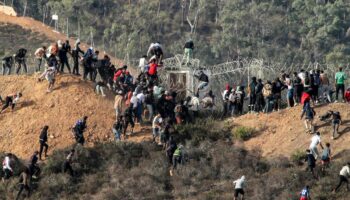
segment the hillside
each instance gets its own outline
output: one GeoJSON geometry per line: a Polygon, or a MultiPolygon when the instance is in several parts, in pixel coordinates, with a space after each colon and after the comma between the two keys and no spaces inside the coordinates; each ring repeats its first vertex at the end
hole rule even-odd
{"type": "MultiPolygon", "coordinates": [[[[245,146],[249,149],[261,149],[263,156],[268,157],[276,157],[280,155],[289,157],[296,149],[304,150],[308,148],[310,143],[311,135],[306,133],[303,120],[300,120],[302,106],[298,106],[296,107],[287,109],[272,113],[273,114],[248,114],[232,120],[235,125],[240,126],[245,126],[255,128],[256,132],[255,136],[244,143],[245,146]]],[[[316,128],[321,134],[322,143],[331,142],[333,151],[336,154],[349,149],[350,135],[350,109],[349,104],[338,103],[336,104],[330,104],[316,107],[315,111],[317,115],[315,120],[316,128]],[[327,112],[328,110],[339,111],[341,114],[343,119],[343,123],[339,130],[341,135],[335,140],[331,140],[332,132],[332,127],[330,123],[321,122],[317,117],[327,112]]]]}
{"type": "MultiPolygon", "coordinates": [[[[20,17],[10,16],[0,12],[0,40],[2,44],[0,48],[0,55],[11,55],[15,53],[17,49],[22,47],[29,50],[29,59],[34,58],[33,55],[36,49],[43,45],[49,45],[53,42],[60,40],[64,41],[68,38],[64,34],[54,31],[51,27],[44,24],[38,21],[28,17],[20,17]]],[[[113,63],[118,67],[124,63],[122,60],[110,56],[113,63]]],[[[84,51],[90,46],[82,41],[81,43],[81,47],[84,51]]],[[[75,40],[69,39],[72,47],[74,46],[75,40]]],[[[133,72],[132,67],[129,71],[133,72]]],[[[103,56],[103,53],[100,55],[103,56]]]]}
{"type": "MultiPolygon", "coordinates": [[[[70,128],[74,125],[77,120],[85,115],[89,116],[88,123],[88,128],[85,134],[88,146],[100,141],[110,141],[115,139],[111,132],[111,128],[115,119],[115,113],[113,107],[113,96],[105,98],[96,95],[93,90],[92,83],[83,81],[80,78],[67,75],[58,76],[56,88],[52,93],[46,94],[47,82],[38,82],[34,76],[12,76],[0,77],[0,88],[1,96],[3,97],[16,91],[21,91],[23,94],[23,98],[14,112],[8,110],[4,113],[0,115],[0,152],[12,152],[23,158],[27,157],[35,151],[39,146],[38,139],[41,129],[45,125],[49,125],[49,146],[50,144],[49,153],[56,149],[64,148],[74,143],[70,128]]],[[[134,138],[135,141],[141,141],[148,136],[141,133],[139,136],[134,138]]],[[[137,127],[136,131],[140,131],[137,127]]]]}

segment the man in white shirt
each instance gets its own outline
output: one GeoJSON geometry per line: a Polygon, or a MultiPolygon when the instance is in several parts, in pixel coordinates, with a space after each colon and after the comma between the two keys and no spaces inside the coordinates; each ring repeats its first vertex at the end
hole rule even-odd
{"type": "Polygon", "coordinates": [[[8,153],[5,157],[2,164],[4,175],[2,179],[3,182],[8,179],[13,175],[13,170],[11,166],[11,160],[13,156],[11,153],[8,153]]]}
{"type": "Polygon", "coordinates": [[[350,176],[350,162],[348,163],[344,166],[342,168],[339,174],[339,183],[335,189],[332,191],[335,192],[340,188],[343,183],[346,183],[347,187],[347,190],[350,191],[349,184],[349,182],[347,178],[350,176]]]}
{"type": "Polygon", "coordinates": [[[160,114],[158,114],[154,117],[152,125],[153,135],[153,141],[156,142],[156,139],[159,138],[160,134],[161,126],[163,122],[163,119],[160,114]]]}
{"type": "Polygon", "coordinates": [[[319,144],[323,150],[323,146],[321,142],[320,133],[318,132],[311,138],[311,142],[309,148],[313,155],[314,155],[315,159],[317,159],[319,155],[317,147],[319,144]]]}
{"type": "Polygon", "coordinates": [[[243,188],[245,185],[245,176],[242,176],[241,178],[234,181],[233,182],[233,183],[235,186],[234,200],[238,199],[239,195],[240,193],[242,197],[241,199],[243,200],[244,198],[244,192],[243,188]]]}

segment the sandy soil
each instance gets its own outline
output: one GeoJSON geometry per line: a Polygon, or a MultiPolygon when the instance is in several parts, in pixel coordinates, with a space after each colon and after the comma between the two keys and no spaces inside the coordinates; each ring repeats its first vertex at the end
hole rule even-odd
{"type": "MultiPolygon", "coordinates": [[[[257,132],[254,137],[243,143],[248,149],[252,149],[256,148],[261,149],[263,156],[267,157],[274,156],[280,156],[280,155],[289,157],[296,149],[304,150],[308,148],[309,146],[312,135],[306,133],[304,123],[300,118],[302,107],[300,106],[296,106],[298,107],[290,108],[269,114],[248,114],[238,118],[230,120],[236,125],[256,128],[257,132]]],[[[326,105],[316,107],[315,110],[317,114],[315,122],[317,131],[321,132],[321,139],[323,143],[330,142],[334,153],[336,154],[348,149],[350,149],[349,145],[350,139],[350,108],[349,104],[341,103],[334,104],[326,105]],[[341,114],[343,119],[343,123],[339,130],[341,135],[335,140],[331,140],[332,132],[332,127],[330,123],[321,122],[317,117],[327,112],[328,110],[339,111],[341,114]]]]}
{"type": "MultiPolygon", "coordinates": [[[[114,139],[111,129],[115,119],[115,113],[113,107],[113,101],[114,97],[111,95],[106,98],[96,95],[92,88],[93,83],[81,80],[80,78],[67,75],[62,75],[57,78],[57,83],[55,89],[52,93],[46,93],[47,82],[37,82],[36,76],[14,76],[0,77],[0,93],[2,97],[20,90],[23,94],[23,98],[13,112],[9,109],[0,116],[0,151],[12,152],[21,157],[28,157],[35,150],[39,148],[39,136],[42,126],[49,125],[49,138],[50,152],[58,148],[64,148],[74,143],[74,140],[71,133],[71,128],[77,120],[85,115],[89,116],[88,123],[88,128],[85,134],[87,141],[87,145],[91,146],[95,143],[101,141],[113,141],[114,139]]],[[[135,130],[135,135],[130,138],[130,141],[140,142],[151,139],[151,133],[150,129],[146,127],[141,130],[137,124],[135,130]]]]}

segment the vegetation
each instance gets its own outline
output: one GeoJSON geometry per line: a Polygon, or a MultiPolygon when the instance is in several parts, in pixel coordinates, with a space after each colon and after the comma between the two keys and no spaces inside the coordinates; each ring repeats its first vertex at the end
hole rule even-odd
{"type": "MultiPolygon", "coordinates": [[[[268,160],[262,158],[258,150],[248,151],[241,147],[235,146],[225,134],[219,134],[214,140],[211,136],[219,133],[222,128],[219,122],[210,120],[206,123],[203,121],[189,129],[188,135],[190,139],[177,141],[185,146],[186,163],[180,166],[174,172],[174,177],[169,175],[170,166],[163,150],[152,143],[143,143],[139,144],[119,142],[99,144],[92,148],[86,148],[78,147],[76,160],[73,166],[77,176],[73,178],[66,174],[62,173],[62,165],[65,158],[70,149],[56,151],[50,156],[45,164],[41,165],[43,172],[39,179],[33,181],[33,193],[30,199],[175,199],[233,199],[233,186],[232,181],[245,174],[248,182],[246,190],[247,198],[252,199],[298,199],[298,193],[306,184],[310,184],[312,199],[332,199],[345,200],[348,196],[348,192],[333,194],[329,191],[337,184],[339,171],[344,163],[350,159],[348,152],[342,152],[342,159],[338,159],[332,162],[325,175],[318,172],[321,177],[319,181],[314,180],[310,172],[306,172],[304,168],[293,164],[286,158],[276,158],[268,160]],[[201,135],[201,140],[196,139],[196,135],[201,135]],[[193,139],[197,141],[193,147],[193,139]],[[206,138],[203,130],[208,134],[206,138]]],[[[7,186],[0,184],[0,199],[14,199],[17,192],[18,173],[15,173],[15,177],[11,179],[7,186]]],[[[176,134],[180,134],[184,127],[179,126],[176,134]]],[[[2,153],[0,159],[4,159],[2,153]]]]}
{"type": "Polygon", "coordinates": [[[172,1],[150,0],[77,0],[73,1],[59,0],[14,0],[15,9],[22,15],[26,6],[26,15],[50,23],[52,14],[58,13],[60,30],[66,32],[66,20],[69,19],[69,34],[76,38],[79,34],[84,41],[90,41],[92,32],[95,44],[122,58],[136,59],[146,52],[148,47],[151,42],[159,41],[164,44],[166,56],[182,53],[183,44],[189,38],[193,38],[196,46],[195,55],[207,64],[219,63],[230,60],[241,58],[257,58],[272,62],[301,63],[315,62],[324,63],[348,63],[350,59],[349,39],[350,35],[349,23],[350,7],[346,1],[342,0],[333,1],[327,0],[232,0],[228,1],[222,0],[176,0],[172,1]]]}
{"type": "Polygon", "coordinates": [[[233,134],[236,139],[243,140],[245,141],[251,138],[253,135],[255,131],[255,129],[254,128],[239,126],[241,127],[237,127],[233,129],[233,134]]]}

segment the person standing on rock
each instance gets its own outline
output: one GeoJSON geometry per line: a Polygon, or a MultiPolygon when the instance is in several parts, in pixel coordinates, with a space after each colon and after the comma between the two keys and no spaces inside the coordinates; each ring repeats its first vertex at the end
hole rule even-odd
{"type": "Polygon", "coordinates": [[[42,160],[42,154],[44,150],[45,153],[45,158],[47,157],[47,153],[48,147],[49,147],[47,143],[48,139],[48,132],[49,126],[46,125],[42,130],[39,138],[40,148],[39,155],[39,159],[42,160]]]}
{"type": "Polygon", "coordinates": [[[45,60],[46,56],[46,46],[44,46],[42,47],[37,49],[34,54],[36,58],[37,64],[37,66],[35,70],[36,72],[40,72],[41,70],[41,66],[44,58],[45,60]]]}
{"type": "Polygon", "coordinates": [[[86,116],[84,116],[84,118],[77,121],[77,122],[73,128],[74,137],[75,137],[77,143],[82,145],[83,146],[85,142],[85,139],[83,134],[85,130],[87,127],[87,125],[86,125],[88,117],[86,116]]]}
{"type": "Polygon", "coordinates": [[[22,93],[18,92],[19,93],[9,95],[5,98],[5,102],[0,112],[1,115],[9,106],[11,106],[12,111],[13,111],[16,105],[20,98],[21,96],[22,98],[22,93]]]}

